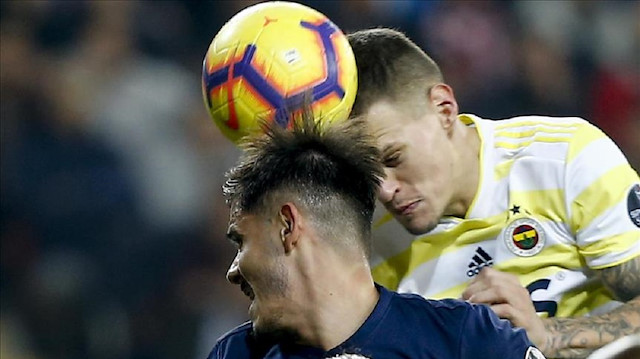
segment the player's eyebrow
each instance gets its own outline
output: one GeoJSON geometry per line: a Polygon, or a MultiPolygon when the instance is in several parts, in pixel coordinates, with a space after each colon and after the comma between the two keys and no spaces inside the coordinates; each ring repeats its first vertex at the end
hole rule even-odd
{"type": "Polygon", "coordinates": [[[405,145],[395,144],[386,144],[381,151],[381,155],[383,159],[384,158],[390,155],[394,152],[401,150],[405,147],[405,145]]]}

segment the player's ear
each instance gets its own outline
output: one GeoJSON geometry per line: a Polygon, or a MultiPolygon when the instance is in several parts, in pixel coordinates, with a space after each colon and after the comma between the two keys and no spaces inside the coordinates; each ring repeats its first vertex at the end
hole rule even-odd
{"type": "Polygon", "coordinates": [[[429,89],[429,99],[439,118],[441,125],[447,130],[451,129],[453,124],[457,118],[458,112],[458,105],[453,90],[449,85],[442,83],[437,83],[429,89]]]}
{"type": "Polygon", "coordinates": [[[294,249],[298,242],[300,225],[300,213],[292,202],[288,202],[282,205],[278,214],[280,221],[280,238],[286,254],[290,253],[294,249]]]}

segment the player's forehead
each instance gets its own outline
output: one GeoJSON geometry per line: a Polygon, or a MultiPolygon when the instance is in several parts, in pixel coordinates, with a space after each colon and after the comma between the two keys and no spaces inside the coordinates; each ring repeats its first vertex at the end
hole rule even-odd
{"type": "Polygon", "coordinates": [[[375,140],[376,146],[382,153],[405,146],[408,138],[405,134],[405,129],[394,119],[399,118],[392,114],[374,113],[367,120],[368,130],[375,140]]]}
{"type": "Polygon", "coordinates": [[[395,101],[386,98],[382,98],[372,102],[367,108],[367,110],[364,115],[368,119],[377,119],[384,118],[401,115],[407,112],[406,109],[401,102],[395,101]]]}
{"type": "Polygon", "coordinates": [[[379,100],[372,103],[367,110],[362,116],[366,121],[368,129],[375,138],[384,138],[388,141],[394,140],[398,137],[402,137],[402,133],[408,122],[412,120],[411,116],[411,112],[398,102],[387,100],[379,100]]]}

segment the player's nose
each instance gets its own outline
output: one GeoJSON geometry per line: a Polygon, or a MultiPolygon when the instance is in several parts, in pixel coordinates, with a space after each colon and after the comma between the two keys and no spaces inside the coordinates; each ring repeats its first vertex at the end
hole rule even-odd
{"type": "Polygon", "coordinates": [[[395,194],[399,189],[399,184],[392,171],[385,169],[385,175],[382,179],[381,183],[378,190],[378,196],[379,200],[383,203],[387,203],[392,201],[395,194]]]}
{"type": "Polygon", "coordinates": [[[237,285],[241,283],[242,276],[240,272],[238,263],[239,263],[238,257],[236,254],[236,256],[228,269],[226,277],[229,282],[233,284],[237,284],[237,285]]]}

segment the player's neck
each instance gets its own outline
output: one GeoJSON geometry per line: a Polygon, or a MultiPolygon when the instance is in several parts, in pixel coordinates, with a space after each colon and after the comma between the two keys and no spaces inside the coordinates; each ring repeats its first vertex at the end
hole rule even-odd
{"type": "Polygon", "coordinates": [[[305,301],[305,312],[299,316],[298,331],[303,339],[302,344],[321,348],[327,350],[334,348],[346,340],[356,332],[373,311],[378,300],[379,294],[373,283],[368,265],[363,257],[360,263],[346,263],[345,258],[339,255],[331,256],[317,256],[305,275],[302,295],[305,301]]]}
{"type": "Polygon", "coordinates": [[[481,141],[476,127],[467,126],[459,121],[460,130],[454,141],[455,146],[458,150],[457,163],[454,169],[454,180],[456,192],[455,192],[446,214],[456,216],[461,218],[465,217],[477,193],[480,179],[480,161],[481,141]]]}

